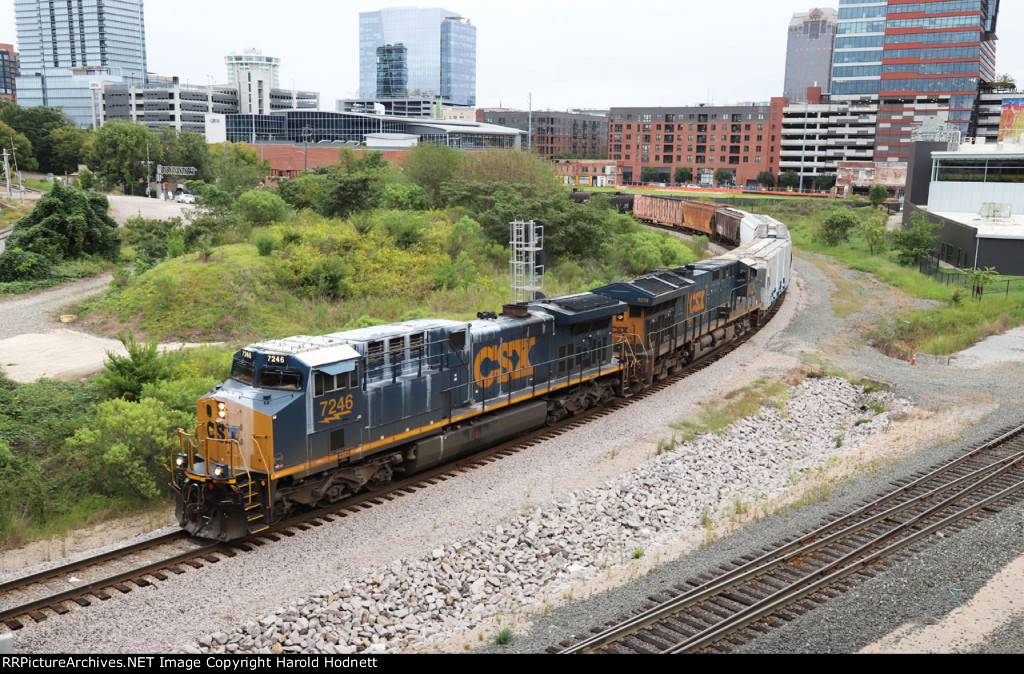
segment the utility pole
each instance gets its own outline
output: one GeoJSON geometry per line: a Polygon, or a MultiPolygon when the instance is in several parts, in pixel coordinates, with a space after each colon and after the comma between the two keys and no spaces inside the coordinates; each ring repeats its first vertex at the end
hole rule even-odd
{"type": "Polygon", "coordinates": [[[5,147],[3,151],[3,164],[7,199],[10,200],[12,197],[12,185],[9,162],[8,153],[5,147]]]}
{"type": "Polygon", "coordinates": [[[528,134],[528,154],[532,154],[532,136],[533,132],[532,111],[532,92],[529,96],[529,111],[528,134]]]}

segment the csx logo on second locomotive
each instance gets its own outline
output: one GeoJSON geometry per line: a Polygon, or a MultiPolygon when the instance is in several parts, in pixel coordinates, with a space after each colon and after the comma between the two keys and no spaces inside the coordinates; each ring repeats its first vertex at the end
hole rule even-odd
{"type": "Polygon", "coordinates": [[[691,315],[705,311],[707,291],[703,291],[693,294],[688,301],[688,310],[691,315]]]}
{"type": "Polygon", "coordinates": [[[534,374],[534,369],[530,361],[530,351],[537,343],[537,338],[528,338],[509,342],[499,346],[483,347],[476,356],[474,373],[476,378],[482,388],[487,388],[497,383],[503,383],[528,377],[534,374]]]}

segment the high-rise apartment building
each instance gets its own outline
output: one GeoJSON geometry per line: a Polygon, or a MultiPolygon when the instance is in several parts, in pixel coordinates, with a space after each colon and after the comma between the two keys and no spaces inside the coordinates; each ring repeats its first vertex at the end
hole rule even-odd
{"type": "Polygon", "coordinates": [[[827,93],[830,89],[833,52],[838,24],[838,11],[830,8],[815,8],[807,12],[795,14],[789,24],[785,86],[784,96],[794,103],[807,103],[806,93],[809,87],[819,87],[827,93]]]}
{"type": "Polygon", "coordinates": [[[42,105],[63,108],[65,113],[82,126],[96,125],[99,105],[96,93],[103,82],[143,84],[146,80],[147,67],[143,0],[15,0],[14,4],[21,61],[21,75],[17,80],[19,104],[27,107],[42,105]]]}
{"type": "Polygon", "coordinates": [[[279,87],[280,59],[264,56],[258,49],[247,49],[241,54],[229,54],[225,60],[228,71],[228,84],[238,86],[240,110],[240,114],[268,114],[271,110],[271,91],[279,87]]]}
{"type": "Polygon", "coordinates": [[[392,8],[360,14],[360,96],[365,99],[377,98],[438,97],[456,104],[474,106],[476,99],[476,28],[468,20],[449,10],[441,9],[392,8]]]}
{"type": "Polygon", "coordinates": [[[0,43],[0,99],[17,100],[16,89],[16,79],[20,73],[19,64],[19,54],[15,50],[13,45],[0,43]]]}
{"type": "Polygon", "coordinates": [[[677,168],[691,168],[694,182],[704,185],[713,185],[716,171],[722,170],[730,175],[732,184],[739,186],[756,186],[759,173],[767,171],[777,175],[785,99],[777,98],[768,103],[752,103],[724,106],[712,106],[612,108],[609,114],[609,159],[621,163],[623,183],[640,182],[644,168],[653,168],[658,172],[661,182],[674,182],[677,168]]]}
{"type": "Polygon", "coordinates": [[[964,133],[969,133],[980,84],[995,79],[995,47],[998,0],[944,0],[924,2],[897,0],[869,3],[862,0],[840,0],[839,26],[834,57],[832,100],[854,100],[865,97],[876,97],[879,102],[878,126],[875,150],[875,161],[907,161],[909,153],[909,138],[912,128],[928,116],[939,116],[964,133]]]}

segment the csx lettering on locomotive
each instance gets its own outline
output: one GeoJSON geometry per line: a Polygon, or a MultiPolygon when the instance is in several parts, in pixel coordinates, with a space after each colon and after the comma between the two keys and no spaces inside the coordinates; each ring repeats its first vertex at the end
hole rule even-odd
{"type": "Polygon", "coordinates": [[[529,338],[512,341],[498,346],[485,347],[480,350],[475,361],[474,374],[481,387],[485,389],[497,384],[502,384],[532,376],[535,372],[530,360],[530,350],[537,344],[537,338],[529,338]]]}
{"type": "Polygon", "coordinates": [[[690,315],[702,313],[706,307],[706,303],[707,291],[702,291],[694,294],[689,298],[688,304],[688,308],[690,315]]]}

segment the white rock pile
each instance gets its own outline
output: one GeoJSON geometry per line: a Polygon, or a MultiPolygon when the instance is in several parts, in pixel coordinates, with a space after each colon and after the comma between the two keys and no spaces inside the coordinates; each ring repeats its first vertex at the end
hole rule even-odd
{"type": "Polygon", "coordinates": [[[892,415],[910,406],[886,393],[870,394],[840,378],[811,379],[790,390],[784,405],[766,406],[757,416],[739,420],[720,435],[706,435],[664,453],[602,487],[573,494],[566,502],[522,513],[478,538],[450,543],[421,558],[396,560],[390,567],[371,570],[362,578],[345,580],[336,587],[226,633],[217,633],[183,647],[189,653],[247,653],[316,652],[343,654],[417,650],[465,632],[501,613],[540,610],[545,596],[566,592],[572,583],[626,563],[635,552],[677,541],[713,513],[725,510],[734,498],[770,498],[780,495],[806,471],[815,469],[831,457],[856,450],[861,442],[888,427],[892,415]]]}

